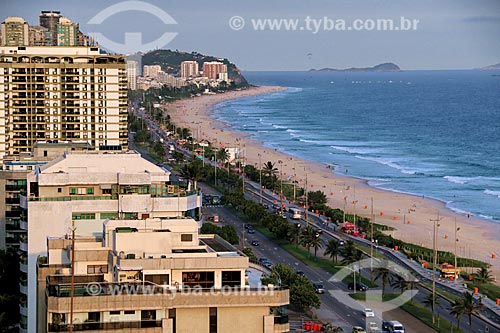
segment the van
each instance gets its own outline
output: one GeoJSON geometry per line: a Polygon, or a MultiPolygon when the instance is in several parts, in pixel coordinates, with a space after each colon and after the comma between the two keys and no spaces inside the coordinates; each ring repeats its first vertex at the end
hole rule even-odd
{"type": "Polygon", "coordinates": [[[387,323],[387,325],[389,332],[394,333],[405,333],[405,331],[404,327],[400,322],[396,321],[391,321],[387,323]]]}

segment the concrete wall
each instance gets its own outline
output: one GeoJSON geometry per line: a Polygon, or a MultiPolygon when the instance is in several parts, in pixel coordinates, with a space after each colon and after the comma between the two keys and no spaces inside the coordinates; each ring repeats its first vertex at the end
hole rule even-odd
{"type": "Polygon", "coordinates": [[[209,333],[209,308],[196,308],[192,309],[176,309],[176,332],[179,333],[209,333]]]}
{"type": "Polygon", "coordinates": [[[229,333],[233,332],[244,333],[255,333],[264,332],[264,316],[269,315],[269,307],[264,306],[260,307],[218,307],[218,333],[229,333]],[[244,320],[234,320],[237,318],[244,318],[244,320]]]}

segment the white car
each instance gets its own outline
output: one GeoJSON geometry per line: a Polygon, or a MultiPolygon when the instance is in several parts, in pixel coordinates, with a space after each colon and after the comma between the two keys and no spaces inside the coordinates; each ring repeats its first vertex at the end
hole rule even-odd
{"type": "Polygon", "coordinates": [[[375,317],[375,314],[373,310],[369,308],[365,308],[363,312],[364,312],[366,318],[373,317],[375,317]]]}

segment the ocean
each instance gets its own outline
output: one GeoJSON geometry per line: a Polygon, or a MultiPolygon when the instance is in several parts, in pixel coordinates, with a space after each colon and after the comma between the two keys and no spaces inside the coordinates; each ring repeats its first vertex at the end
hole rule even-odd
{"type": "Polygon", "coordinates": [[[409,71],[385,73],[371,73],[249,72],[243,73],[249,82],[256,85],[277,85],[289,88],[281,92],[226,101],[214,106],[214,117],[235,130],[249,133],[254,139],[262,141],[266,146],[294,156],[334,166],[333,172],[367,180],[372,187],[434,198],[445,202],[448,208],[500,223],[500,76],[498,71],[466,71],[409,71]]]}

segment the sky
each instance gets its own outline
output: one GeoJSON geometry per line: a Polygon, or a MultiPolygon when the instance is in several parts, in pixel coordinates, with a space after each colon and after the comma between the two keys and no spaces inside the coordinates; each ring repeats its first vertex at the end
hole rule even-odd
{"type": "Polygon", "coordinates": [[[119,53],[165,48],[211,55],[228,58],[243,70],[304,70],[327,67],[340,68],[372,66],[384,62],[393,62],[407,70],[440,69],[470,69],[500,63],[500,1],[496,0],[272,0],[241,1],[237,0],[167,0],[124,1],[110,0],[87,0],[83,1],[65,0],[0,0],[0,21],[9,16],[20,16],[26,19],[30,25],[38,25],[38,16],[41,10],[58,10],[63,15],[80,24],[80,30],[85,33],[98,33],[100,45],[119,53]],[[371,29],[370,24],[381,19],[392,19],[398,30],[388,31],[371,29]],[[260,23],[268,24],[267,19],[275,19],[282,23],[281,30],[259,29],[253,25],[260,23]],[[409,29],[403,29],[401,18],[419,21],[409,29]],[[296,28],[286,30],[282,20],[295,20],[296,28]],[[354,27],[355,19],[358,25],[354,27]]]}

